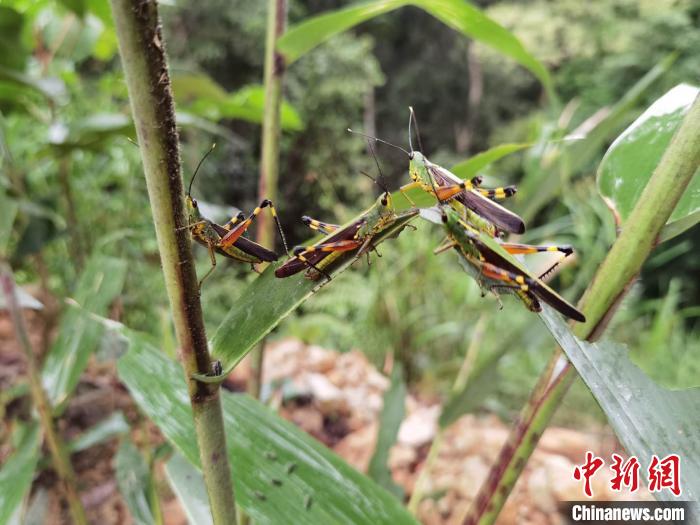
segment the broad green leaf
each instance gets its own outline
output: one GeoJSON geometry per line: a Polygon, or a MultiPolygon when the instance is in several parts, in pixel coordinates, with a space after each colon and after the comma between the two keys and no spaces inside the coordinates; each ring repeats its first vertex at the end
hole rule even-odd
{"type": "Polygon", "coordinates": [[[22,430],[24,434],[20,441],[20,446],[11,456],[4,460],[0,472],[0,525],[5,525],[13,516],[19,507],[31,485],[34,475],[37,462],[39,458],[39,449],[41,434],[38,424],[33,424],[29,427],[22,430]]]}
{"type": "MultiPolygon", "coordinates": [[[[562,318],[546,305],[543,305],[543,312],[540,316],[605,412],[611,425],[628,453],[637,457],[645,470],[654,454],[662,458],[669,454],[678,454],[681,459],[680,479],[682,491],[682,500],[698,500],[700,496],[700,431],[697,424],[700,419],[700,388],[672,391],[659,386],[647,376],[629,359],[627,349],[621,345],[608,341],[589,343],[576,338],[562,318]]],[[[664,490],[654,495],[660,500],[675,499],[670,492],[664,490]]]]}
{"type": "Polygon", "coordinates": [[[453,166],[450,171],[463,179],[470,179],[476,175],[487,166],[496,161],[511,154],[532,146],[532,143],[513,143],[511,144],[502,144],[491,148],[453,166]]]}
{"type": "MultiPolygon", "coordinates": [[[[608,204],[619,216],[623,224],[629,216],[663,154],[690,107],[700,92],[699,88],[682,83],[672,89],[656,101],[615,140],[608,150],[599,167],[597,179],[599,190],[608,204]]],[[[667,226],[677,235],[681,227],[688,228],[694,225],[700,217],[700,177],[696,173],[669,219],[667,226]],[[686,219],[681,224],[677,222],[686,219]]]]}
{"type": "Polygon", "coordinates": [[[302,22],[289,29],[278,41],[277,47],[289,64],[293,62],[318,45],[332,37],[372,18],[407,5],[417,6],[434,16],[453,29],[465,35],[490,46],[515,60],[528,69],[551,91],[552,87],[548,71],[537,59],[527,52],[518,39],[510,32],[472,5],[463,0],[415,0],[411,1],[393,0],[377,0],[377,1],[357,3],[347,7],[319,15],[302,22]]]}
{"type": "MultiPolygon", "coordinates": [[[[263,122],[264,112],[264,86],[256,85],[246,86],[234,92],[229,93],[211,77],[205,74],[179,73],[173,76],[173,89],[178,105],[185,107],[191,112],[214,121],[226,118],[244,120],[258,124],[263,122]]],[[[280,123],[283,130],[298,130],[303,129],[303,123],[297,111],[288,102],[283,101],[281,106],[280,123]]]]}
{"type": "Polygon", "coordinates": [[[376,446],[368,468],[368,475],[379,484],[397,497],[402,502],[405,495],[403,489],[394,482],[388,465],[390,449],[395,444],[401,424],[405,416],[406,388],[400,363],[395,363],[392,373],[390,387],[384,395],[383,406],[379,421],[379,429],[376,446]]]}
{"type": "MultiPolygon", "coordinates": [[[[266,335],[283,319],[325,283],[325,278],[315,282],[304,277],[304,272],[284,279],[274,277],[274,269],[284,262],[280,262],[267,268],[260,277],[252,282],[218,328],[212,339],[212,353],[214,358],[220,360],[225,371],[231,371],[259,340],[266,335]]],[[[394,225],[376,237],[374,245],[378,245],[388,238],[395,236],[417,215],[417,211],[409,211],[400,215],[394,225]]],[[[346,252],[327,270],[335,277],[355,261],[354,253],[346,252]]]]}
{"type": "Polygon", "coordinates": [[[82,149],[89,148],[98,149],[105,145],[106,141],[117,136],[134,136],[135,132],[132,120],[129,116],[119,113],[96,113],[72,122],[70,128],[66,134],[58,136],[51,142],[53,146],[61,148],[75,148],[82,149]]]}
{"type": "Polygon", "coordinates": [[[103,330],[102,323],[92,318],[92,314],[103,317],[113,300],[121,291],[125,278],[127,266],[125,261],[99,255],[95,255],[88,262],[80,278],[73,298],[78,306],[67,311],[61,321],[58,336],[47,355],[42,374],[42,381],[52,406],[57,407],[65,402],[77,384],[91,354],[97,349],[103,330]]]}
{"type": "Polygon", "coordinates": [[[165,465],[165,471],[171,487],[181,504],[186,514],[189,523],[199,525],[209,525],[213,523],[207,494],[202,474],[195,467],[179,454],[175,454],[165,465]]]}
{"type": "Polygon", "coordinates": [[[224,88],[208,75],[200,73],[188,73],[175,71],[172,76],[172,87],[175,98],[178,105],[188,105],[202,99],[218,102],[222,102],[226,100],[228,94],[224,88]]]}
{"type": "Polygon", "coordinates": [[[548,91],[553,94],[552,82],[548,71],[545,66],[526,50],[516,36],[471,4],[463,0],[415,0],[413,4],[423,9],[450,27],[468,37],[490,46],[504,55],[508,56],[529,70],[534,76],[538,78],[548,91]]]}
{"type": "Polygon", "coordinates": [[[125,501],[134,522],[139,525],[153,525],[155,521],[149,505],[148,499],[150,480],[150,474],[148,464],[143,456],[132,442],[128,439],[123,439],[114,460],[115,475],[120,492],[125,501]]]}
{"type": "Polygon", "coordinates": [[[410,4],[407,0],[375,0],[367,2],[361,2],[333,11],[321,14],[304,21],[290,28],[277,40],[277,48],[285,57],[287,64],[292,63],[317,46],[334,36],[372,18],[410,4]]]}
{"type": "Polygon", "coordinates": [[[0,80],[12,82],[24,87],[30,88],[50,100],[56,100],[65,97],[66,93],[66,87],[63,81],[56,77],[40,78],[35,78],[25,74],[5,67],[0,65],[0,80]]]}
{"type": "MultiPolygon", "coordinates": [[[[417,523],[395,498],[375,483],[352,468],[332,452],[289,422],[283,420],[259,402],[245,395],[236,395],[222,391],[222,399],[229,457],[234,475],[236,500],[255,523],[266,524],[289,523],[291,519],[295,524],[344,523],[400,524],[417,523]]],[[[199,465],[199,457],[188,394],[181,367],[147,344],[131,336],[131,349],[118,362],[119,377],[126,385],[137,404],[159,427],[169,441],[194,465],[199,465]]]]}
{"type": "Polygon", "coordinates": [[[130,428],[129,425],[121,411],[117,411],[87,430],[75,439],[66,445],[70,453],[80,452],[98,444],[102,443],[120,435],[128,433],[130,428]]]}
{"type": "MultiPolygon", "coordinates": [[[[88,148],[98,150],[107,145],[108,141],[117,137],[135,137],[135,132],[133,122],[129,116],[119,113],[99,113],[74,122],[66,134],[55,137],[51,143],[53,147],[61,150],[80,149],[88,148]]],[[[235,135],[225,127],[217,125],[214,121],[179,110],[176,114],[177,126],[198,129],[212,134],[221,136],[232,142],[236,140],[235,135]]]]}

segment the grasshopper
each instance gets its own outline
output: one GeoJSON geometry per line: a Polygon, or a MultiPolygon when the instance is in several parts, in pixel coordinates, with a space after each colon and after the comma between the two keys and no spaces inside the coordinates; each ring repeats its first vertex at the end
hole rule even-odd
{"type": "MultiPolygon", "coordinates": [[[[401,215],[397,215],[392,204],[391,194],[383,183],[362,172],[381,187],[383,192],[372,206],[353,219],[342,225],[325,223],[305,216],[302,219],[309,227],[326,235],[313,245],[294,247],[293,256],[275,271],[276,277],[283,278],[293,275],[305,269],[313,270],[306,275],[313,279],[323,275],[329,282],[332,278],[326,269],[345,252],[354,251],[356,259],[365,254],[369,257],[369,252],[376,249],[374,241],[396,223],[397,219],[419,214],[417,209],[410,210],[401,215]]],[[[375,160],[381,179],[383,176],[375,155],[375,160]]],[[[392,236],[398,235],[404,228],[400,227],[392,236]]],[[[374,152],[370,143],[370,148],[374,157],[374,152]]]]}
{"type": "Polygon", "coordinates": [[[229,220],[225,225],[220,225],[203,216],[199,210],[197,201],[191,195],[192,186],[199,169],[206,158],[215,149],[215,143],[199,162],[191,179],[186,196],[186,205],[188,217],[188,228],[196,241],[208,249],[212,266],[199,282],[200,288],[204,281],[214,270],[216,266],[216,253],[235,260],[251,264],[252,269],[257,271],[254,264],[277,261],[277,254],[242,236],[258,214],[265,208],[269,208],[274,219],[285,250],[288,251],[285,237],[273,203],[269,199],[264,199],[247,218],[240,212],[229,220]]]}
{"type": "MultiPolygon", "coordinates": [[[[498,234],[498,229],[508,232],[521,234],[525,231],[525,226],[523,221],[520,217],[494,201],[504,199],[515,194],[517,190],[514,186],[510,186],[488,189],[479,187],[481,182],[480,176],[467,180],[463,180],[445,168],[431,162],[427,158],[422,152],[413,149],[411,137],[411,123],[415,121],[415,115],[411,107],[410,111],[409,126],[409,145],[410,151],[383,140],[361,134],[366,137],[393,147],[405,153],[409,159],[409,174],[412,182],[401,187],[400,191],[409,202],[415,205],[405,191],[414,188],[419,188],[434,195],[441,202],[450,200],[456,208],[465,208],[483,219],[480,223],[479,229],[485,228],[489,234],[498,234]]],[[[348,129],[352,133],[359,133],[348,129]]]]}
{"type": "Polygon", "coordinates": [[[586,322],[583,314],[541,280],[559,264],[558,262],[539,277],[533,277],[524,270],[510,261],[488,244],[495,243],[506,252],[512,254],[528,254],[542,252],[562,252],[565,257],[574,252],[571,246],[536,246],[504,242],[496,243],[495,239],[486,239],[483,233],[466,222],[455,209],[440,202],[441,220],[447,233],[447,241],[434,250],[437,255],[453,247],[458,252],[467,270],[475,279],[483,290],[492,291],[498,299],[497,289],[514,293],[525,305],[530,310],[536,312],[541,311],[540,299],[548,304],[565,316],[580,322],[586,322]]]}

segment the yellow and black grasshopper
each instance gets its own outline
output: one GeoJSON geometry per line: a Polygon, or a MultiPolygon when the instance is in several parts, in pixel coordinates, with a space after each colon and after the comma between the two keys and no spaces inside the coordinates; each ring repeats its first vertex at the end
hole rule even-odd
{"type": "Polygon", "coordinates": [[[515,186],[511,186],[489,189],[479,187],[482,179],[478,177],[467,180],[463,180],[445,168],[431,162],[427,158],[422,152],[413,149],[411,137],[411,123],[415,121],[414,109],[410,108],[409,129],[409,151],[383,140],[358,133],[366,137],[393,147],[405,153],[409,159],[409,172],[412,182],[401,187],[400,189],[405,198],[413,204],[406,191],[414,188],[418,188],[435,196],[438,201],[443,202],[460,203],[456,206],[459,212],[462,206],[488,222],[479,221],[485,227],[495,234],[500,230],[513,233],[522,233],[526,230],[522,218],[493,201],[503,199],[513,196],[517,191],[515,186]]]}
{"type": "Polygon", "coordinates": [[[527,254],[543,252],[556,252],[563,253],[565,257],[574,252],[571,246],[539,246],[502,242],[489,238],[483,233],[466,222],[455,209],[440,203],[439,208],[442,223],[447,234],[447,240],[435,250],[436,255],[452,248],[458,252],[465,268],[475,279],[483,290],[491,291],[498,297],[498,290],[510,292],[517,296],[530,311],[541,312],[540,299],[548,304],[565,316],[580,322],[586,322],[583,314],[541,280],[560,263],[555,264],[538,278],[530,275],[525,269],[518,266],[499,253],[499,248],[510,254],[527,254]]]}
{"type": "MultiPolygon", "coordinates": [[[[400,215],[396,213],[392,204],[391,195],[387,188],[380,182],[363,172],[363,174],[382,187],[383,193],[371,207],[343,225],[325,223],[306,216],[301,219],[311,228],[326,235],[313,245],[296,247],[293,251],[294,256],[276,269],[275,276],[281,278],[288,277],[308,268],[314,272],[306,275],[312,278],[317,278],[322,275],[330,282],[331,276],[326,269],[344,253],[354,251],[355,259],[376,249],[376,240],[400,221],[404,223],[391,236],[399,235],[410,219],[418,214],[418,209],[408,210],[400,215]]],[[[382,174],[375,156],[381,180],[382,174]]]]}
{"type": "Polygon", "coordinates": [[[199,210],[197,201],[191,196],[192,185],[200,167],[205,159],[214,150],[214,144],[199,163],[191,179],[186,196],[186,204],[188,216],[188,227],[194,239],[208,249],[211,261],[211,268],[199,282],[200,286],[216,267],[216,253],[235,260],[251,264],[252,268],[257,271],[254,265],[259,263],[276,261],[278,257],[276,253],[242,236],[258,214],[265,208],[269,208],[274,219],[285,250],[288,251],[285,237],[273,203],[265,198],[247,218],[240,212],[223,225],[219,225],[203,216],[199,210]]]}

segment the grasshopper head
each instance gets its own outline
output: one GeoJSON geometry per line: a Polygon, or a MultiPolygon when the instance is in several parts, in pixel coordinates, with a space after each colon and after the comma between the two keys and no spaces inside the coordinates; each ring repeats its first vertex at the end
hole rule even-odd
{"type": "Polygon", "coordinates": [[[421,182],[425,184],[428,184],[430,180],[427,172],[426,163],[427,159],[423,155],[423,154],[417,151],[413,151],[409,157],[409,174],[413,182],[421,182]]]}
{"type": "Polygon", "coordinates": [[[187,194],[186,197],[186,205],[189,225],[195,223],[199,221],[201,216],[199,211],[197,202],[191,195],[187,194]]]}

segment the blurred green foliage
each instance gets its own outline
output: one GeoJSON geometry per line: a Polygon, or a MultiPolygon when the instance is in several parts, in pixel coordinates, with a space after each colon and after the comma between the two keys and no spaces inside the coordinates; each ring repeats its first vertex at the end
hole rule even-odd
{"type": "MultiPolygon", "coordinates": [[[[345,132],[347,127],[365,129],[405,147],[408,105],[416,107],[424,149],[432,160],[448,166],[502,142],[539,142],[539,146],[503,160],[486,170],[487,181],[527,185],[534,165],[545,166],[553,149],[541,145],[572,131],[601,108],[612,106],[670,51],[679,53],[675,65],[638,100],[639,111],[675,83],[695,80],[700,67],[700,8],[690,0],[662,1],[604,0],[593,9],[572,0],[553,3],[539,1],[486,3],[481,8],[523,40],[524,46],[551,68],[560,102],[547,103],[535,78],[513,62],[480,45],[472,43],[416,8],[405,8],[363,24],[356,31],[335,37],[289,67],[285,80],[285,98],[300,116],[305,129],[283,133],[279,208],[291,245],[311,236],[298,219],[303,213],[330,222],[342,222],[370,203],[378,190],[358,171],[375,169],[362,140],[345,132]]],[[[118,120],[129,115],[127,95],[116,56],[116,43],[106,1],[66,2],[12,0],[0,8],[0,184],[19,202],[19,215],[11,245],[20,282],[42,281],[57,298],[71,296],[82,262],[95,252],[130,261],[124,291],[113,311],[127,325],[162,341],[170,332],[152,223],[137,151],[124,137],[130,133],[118,120]],[[3,52],[11,41],[14,53],[3,52]]],[[[500,381],[483,406],[504,414],[519,407],[552,348],[543,326],[506,296],[502,312],[492,298],[481,299],[477,285],[464,276],[452,254],[432,256],[442,233],[424,224],[382,247],[368,270],[364,261],[308,302],[276,332],[342,350],[362,348],[380,364],[389,350],[403,362],[409,384],[426,390],[446,392],[462,362],[479,317],[487,319],[478,360],[507,348],[498,365],[500,381]]],[[[700,234],[696,228],[659,247],[611,328],[611,336],[637,350],[634,357],[653,376],[671,386],[687,386],[697,381],[700,349],[697,271],[700,234]]],[[[263,2],[204,0],[195,4],[163,5],[164,27],[173,75],[206,75],[228,96],[245,87],[261,83],[265,14],[263,2]]],[[[593,170],[605,148],[602,144],[595,159],[566,177],[551,171],[560,196],[535,214],[523,241],[570,243],[576,247],[577,258],[564,266],[554,285],[572,300],[584,290],[615,236],[613,220],[595,189],[593,170]]],[[[188,176],[214,139],[221,144],[203,168],[192,192],[200,201],[249,211],[256,203],[260,126],[250,121],[193,111],[212,132],[189,126],[182,128],[184,170],[188,176]]],[[[216,327],[248,281],[256,277],[246,267],[222,261],[203,291],[207,326],[216,327]]],[[[407,182],[405,156],[382,146],[379,157],[392,189],[407,182]]],[[[347,2],[296,1],[290,2],[290,23],[347,2]]],[[[204,250],[197,249],[201,271],[210,265],[204,250]]],[[[572,396],[574,406],[588,395],[582,388],[572,396]]],[[[181,100],[179,110],[194,108],[181,100]]]]}

